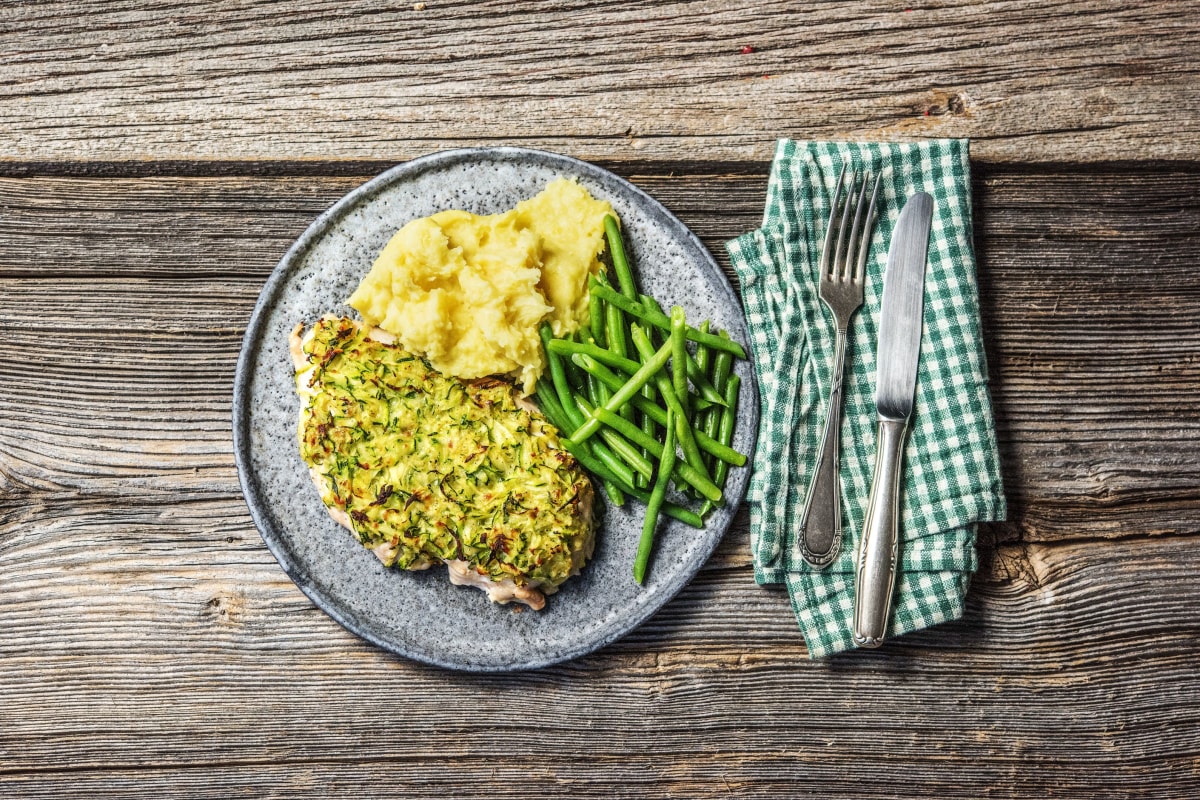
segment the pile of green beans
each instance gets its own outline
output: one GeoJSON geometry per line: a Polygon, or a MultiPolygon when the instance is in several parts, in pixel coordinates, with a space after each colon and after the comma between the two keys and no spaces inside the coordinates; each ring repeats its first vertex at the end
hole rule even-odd
{"type": "Polygon", "coordinates": [[[653,299],[638,292],[616,218],[605,217],[605,230],[616,286],[602,273],[589,279],[590,300],[588,323],[570,338],[555,338],[547,322],[540,329],[547,369],[537,384],[537,400],[544,415],[563,433],[562,445],[600,481],[609,500],[621,506],[630,495],[648,506],[632,574],[640,585],[644,580],[660,515],[668,516],[700,529],[707,515],[724,504],[724,487],[731,466],[744,466],[746,457],[731,447],[741,379],[732,373],[733,358],[745,358],[745,350],[724,331],[711,331],[707,322],[696,328],[688,324],[683,308],[676,306],[666,314],[653,299]],[[685,498],[702,502],[698,512],[665,498],[671,481],[685,498]]]}

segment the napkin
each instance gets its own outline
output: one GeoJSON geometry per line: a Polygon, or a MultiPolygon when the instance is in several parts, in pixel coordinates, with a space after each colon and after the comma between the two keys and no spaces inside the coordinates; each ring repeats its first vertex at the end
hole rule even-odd
{"type": "Polygon", "coordinates": [[[851,649],[855,563],[875,459],[876,430],[875,387],[877,334],[884,275],[891,233],[906,199],[918,190],[930,193],[936,202],[928,253],[922,341],[916,399],[902,466],[901,558],[888,633],[891,637],[961,617],[970,577],[977,565],[975,542],[977,522],[1003,519],[1006,512],[980,323],[973,247],[968,142],[964,140],[882,143],[778,142],[772,166],[762,227],[725,244],[741,284],[761,402],[760,429],[748,494],[754,574],[759,584],[784,583],[811,658],[851,649]],[[845,371],[840,477],[844,534],[841,556],[827,568],[816,570],[803,561],[798,544],[798,526],[817,452],[832,372],[835,325],[818,297],[817,268],[832,195],[843,164],[881,176],[878,212],[867,269],[864,303],[851,321],[845,371]]]}

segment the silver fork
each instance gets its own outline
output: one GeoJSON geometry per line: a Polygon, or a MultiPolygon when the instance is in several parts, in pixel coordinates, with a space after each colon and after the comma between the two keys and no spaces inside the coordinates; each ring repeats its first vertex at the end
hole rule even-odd
{"type": "Polygon", "coordinates": [[[839,481],[839,436],[842,411],[843,377],[849,322],[863,302],[866,263],[869,256],[880,178],[875,179],[868,208],[864,205],[870,174],[866,174],[856,200],[853,191],[858,182],[859,172],[855,169],[850,180],[850,190],[843,199],[843,186],[847,168],[843,165],[834,193],[820,261],[819,296],[836,322],[836,336],[833,372],[817,463],[810,483],[800,526],[800,546],[802,555],[809,564],[819,568],[827,566],[839,555],[842,543],[842,532],[839,481]],[[839,225],[838,206],[843,206],[839,225]]]}

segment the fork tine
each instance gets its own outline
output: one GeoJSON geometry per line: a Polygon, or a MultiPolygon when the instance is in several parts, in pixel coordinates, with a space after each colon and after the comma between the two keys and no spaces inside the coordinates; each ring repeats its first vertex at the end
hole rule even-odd
{"type": "MultiPolygon", "coordinates": [[[[863,228],[863,237],[859,247],[857,258],[854,281],[861,284],[864,280],[866,263],[869,257],[873,225],[876,213],[876,207],[881,177],[881,172],[875,179],[870,201],[863,228]]],[[[866,187],[864,182],[864,192],[866,187]]]]}
{"type": "Polygon", "coordinates": [[[844,271],[846,251],[843,247],[847,240],[847,227],[849,223],[853,197],[853,187],[858,183],[858,172],[857,168],[853,171],[850,183],[850,191],[847,195],[838,232],[838,237],[834,255],[834,261],[831,272],[832,278],[840,280],[844,271]]]}
{"type": "Polygon", "coordinates": [[[870,172],[865,172],[863,182],[855,203],[855,214],[848,241],[844,261],[843,274],[839,278],[852,281],[856,275],[855,262],[851,261],[856,255],[860,249],[858,243],[864,232],[864,213],[866,209],[865,201],[868,184],[870,180],[870,172]]]}
{"type": "Polygon", "coordinates": [[[838,205],[841,200],[842,187],[847,167],[844,163],[837,181],[832,199],[819,267],[819,276],[824,277],[832,270],[833,252],[832,246],[834,233],[837,229],[837,211],[838,205]]]}

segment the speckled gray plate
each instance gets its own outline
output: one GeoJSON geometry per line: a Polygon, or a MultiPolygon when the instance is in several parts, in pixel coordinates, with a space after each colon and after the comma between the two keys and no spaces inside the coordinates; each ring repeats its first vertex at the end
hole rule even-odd
{"type": "MultiPolygon", "coordinates": [[[[540,612],[514,613],[513,607],[491,604],[479,590],[452,586],[441,566],[417,574],[388,569],[328,516],[298,454],[296,435],[298,404],[287,346],[288,334],[298,322],[310,323],[326,312],[354,314],[344,303],[393,232],[410,220],[455,207],[478,213],[498,213],[533,195],[558,176],[573,176],[595,196],[609,201],[620,216],[641,286],[666,306],[681,304],[693,320],[709,319],[744,344],[747,340],[739,302],[728,282],[699,240],[659,203],[629,183],[598,167],[560,155],[512,147],[445,151],[399,165],[345,196],[317,219],[286,253],[266,284],[250,321],[237,367],[233,408],[234,446],[241,483],[254,523],[287,574],[312,601],[349,630],[390,651],[435,665],[471,671],[499,671],[541,667],[586,654],[622,636],[654,613],[687,583],[713,551],[726,530],[745,490],[748,468],[732,470],[728,486],[729,505],[712,515],[703,531],[672,521],[660,528],[646,585],[638,587],[630,576],[644,508],[636,502],[606,510],[593,558],[580,575],[568,581],[540,612]]],[[[744,386],[734,445],[749,455],[757,428],[758,396],[748,361],[735,366],[744,386]]]]}

